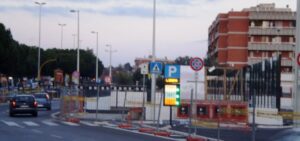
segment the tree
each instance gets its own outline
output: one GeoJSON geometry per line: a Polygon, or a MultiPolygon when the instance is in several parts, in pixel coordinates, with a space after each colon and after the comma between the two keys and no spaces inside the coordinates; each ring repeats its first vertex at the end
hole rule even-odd
{"type": "Polygon", "coordinates": [[[184,57],[179,57],[175,59],[175,63],[181,65],[189,65],[190,58],[191,60],[192,58],[193,57],[186,56],[184,57]]]}
{"type": "MultiPolygon", "coordinates": [[[[20,44],[14,40],[9,29],[5,29],[4,25],[0,23],[0,72],[8,76],[19,77],[27,77],[31,78],[36,77],[37,73],[37,61],[38,47],[28,46],[24,44],[20,44]]],[[[77,50],[71,49],[72,50],[66,49],[57,49],[49,49],[45,50],[41,49],[41,64],[50,59],[59,59],[59,61],[50,63],[44,66],[41,73],[42,75],[53,76],[54,74],[54,70],[58,68],[62,69],[66,73],[70,74],[76,70],[76,62],[77,50]]],[[[93,54],[92,50],[80,50],[80,70],[81,76],[86,77],[95,77],[96,56],[93,54]]],[[[99,71],[99,75],[101,76],[104,67],[101,61],[98,59],[99,71]]]]}

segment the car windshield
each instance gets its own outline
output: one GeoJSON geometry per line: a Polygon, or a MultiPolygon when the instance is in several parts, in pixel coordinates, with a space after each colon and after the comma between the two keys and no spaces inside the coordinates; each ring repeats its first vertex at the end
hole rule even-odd
{"type": "Polygon", "coordinates": [[[34,96],[38,99],[42,99],[47,98],[46,95],[47,94],[35,94],[34,96]]]}
{"type": "Polygon", "coordinates": [[[18,102],[20,102],[23,101],[21,102],[26,101],[34,101],[34,98],[31,96],[17,96],[16,98],[15,96],[15,100],[18,102]]]}

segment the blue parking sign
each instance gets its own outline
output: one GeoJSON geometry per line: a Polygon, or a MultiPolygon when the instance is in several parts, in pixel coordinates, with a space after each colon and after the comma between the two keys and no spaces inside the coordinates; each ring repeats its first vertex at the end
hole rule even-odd
{"type": "Polygon", "coordinates": [[[167,65],[169,64],[165,65],[165,73],[164,74],[165,78],[180,78],[180,65],[167,65]]]}

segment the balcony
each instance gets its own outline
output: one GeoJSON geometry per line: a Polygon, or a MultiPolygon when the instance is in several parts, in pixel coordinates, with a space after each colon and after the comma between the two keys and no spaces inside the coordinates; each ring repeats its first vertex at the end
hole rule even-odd
{"type": "Polygon", "coordinates": [[[296,20],[296,13],[294,12],[272,12],[270,11],[266,12],[268,11],[264,12],[260,11],[258,12],[250,12],[249,15],[249,19],[252,20],[296,20]]]}
{"type": "MultiPolygon", "coordinates": [[[[292,67],[293,65],[293,64],[292,60],[287,59],[283,58],[281,60],[281,66],[284,67],[292,67]]],[[[248,59],[248,64],[251,65],[262,61],[263,60],[268,59],[266,58],[262,58],[264,59],[257,57],[254,58],[254,57],[251,58],[250,56],[248,59]]]]}
{"type": "Polygon", "coordinates": [[[294,36],[296,33],[296,28],[294,27],[281,28],[275,27],[258,27],[250,26],[249,29],[249,35],[279,35],[277,36],[285,35],[289,35],[294,36]]]}
{"type": "Polygon", "coordinates": [[[295,43],[285,43],[281,42],[281,43],[263,42],[249,42],[248,45],[248,50],[252,50],[267,51],[294,51],[295,45],[295,43]]]}

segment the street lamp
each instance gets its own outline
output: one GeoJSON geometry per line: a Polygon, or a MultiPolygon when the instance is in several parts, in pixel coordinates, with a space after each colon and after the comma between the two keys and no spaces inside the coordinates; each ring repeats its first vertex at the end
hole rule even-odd
{"type": "Polygon", "coordinates": [[[40,79],[40,70],[39,72],[40,68],[40,55],[41,41],[41,14],[42,6],[46,4],[45,2],[35,2],[35,5],[36,3],[39,7],[39,32],[38,47],[38,61],[37,74],[37,78],[39,82],[40,79]]]}
{"type": "Polygon", "coordinates": [[[72,34],[73,40],[73,47],[75,50],[75,46],[76,42],[75,44],[76,39],[74,38],[76,38],[76,34],[72,34]]]}
{"type": "Polygon", "coordinates": [[[112,62],[112,53],[114,53],[118,51],[116,50],[112,50],[112,46],[109,44],[108,44],[105,46],[109,48],[109,50],[105,50],[105,52],[109,52],[109,76],[112,82],[112,64],[111,66],[112,62]]]}
{"type": "Polygon", "coordinates": [[[96,73],[95,71],[96,75],[95,73],[96,80],[96,83],[98,83],[98,32],[93,31],[90,33],[95,34],[96,34],[96,73]]]}
{"type": "MultiPolygon", "coordinates": [[[[156,38],[155,39],[156,29],[156,0],[153,0],[153,31],[152,48],[152,62],[155,62],[156,58],[155,48],[155,44],[156,38]]],[[[153,97],[154,105],[153,109],[154,113],[153,114],[154,117],[153,120],[155,124],[156,110],[155,112],[156,98],[156,74],[151,74],[151,97],[153,97]]]]}
{"type": "Polygon", "coordinates": [[[80,16],[79,15],[80,11],[78,10],[70,10],[71,13],[77,13],[77,72],[80,73],[80,51],[79,50],[80,46],[79,41],[80,43],[80,33],[79,35],[80,31],[80,27],[79,29],[80,25],[79,18],[80,16]]]}
{"type": "Polygon", "coordinates": [[[61,23],[57,24],[61,27],[61,49],[63,49],[63,27],[67,25],[65,24],[59,24],[61,23]]]}

